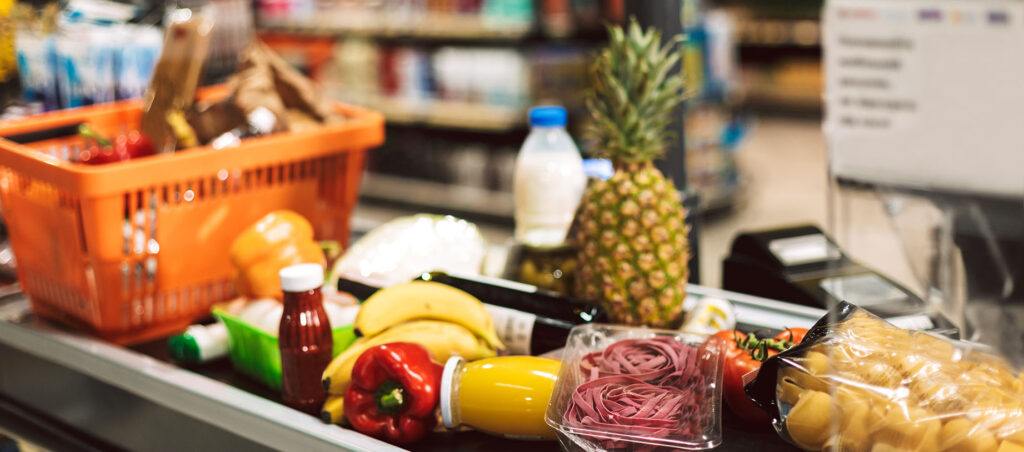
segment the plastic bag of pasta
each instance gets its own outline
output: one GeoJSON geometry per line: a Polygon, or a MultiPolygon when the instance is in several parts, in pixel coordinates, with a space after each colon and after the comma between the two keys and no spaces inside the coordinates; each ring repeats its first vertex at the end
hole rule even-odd
{"type": "Polygon", "coordinates": [[[802,343],[766,361],[755,379],[744,387],[748,396],[772,417],[774,426],[783,439],[806,450],[868,451],[927,451],[1024,452],[1024,375],[1011,368],[1004,360],[982,346],[898,328],[853,305],[841,303],[834,314],[821,319],[808,333],[802,343]]]}

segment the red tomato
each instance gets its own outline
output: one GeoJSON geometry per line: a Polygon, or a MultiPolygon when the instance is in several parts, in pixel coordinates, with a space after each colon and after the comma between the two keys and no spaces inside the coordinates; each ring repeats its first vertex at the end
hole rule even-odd
{"type": "Polygon", "coordinates": [[[775,339],[790,341],[795,345],[801,343],[805,336],[808,331],[806,328],[788,328],[775,336],[775,339]]]}

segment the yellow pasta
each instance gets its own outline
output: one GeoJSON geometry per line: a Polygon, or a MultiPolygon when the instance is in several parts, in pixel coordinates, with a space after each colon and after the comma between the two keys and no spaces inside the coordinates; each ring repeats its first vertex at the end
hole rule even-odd
{"type": "MultiPolygon", "coordinates": [[[[868,440],[877,428],[880,417],[876,417],[872,411],[872,406],[870,402],[864,399],[860,399],[847,404],[839,403],[840,408],[837,413],[840,434],[844,444],[847,444],[855,442],[863,446],[866,445],[868,440]]],[[[856,450],[862,449],[862,447],[858,447],[856,450]]],[[[837,394],[837,402],[839,397],[837,394]]]]}
{"type": "Polygon", "coordinates": [[[830,392],[830,384],[826,381],[820,378],[810,374],[799,368],[795,367],[784,367],[779,372],[779,379],[789,379],[794,384],[802,389],[809,389],[817,391],[826,392],[830,392]]]}
{"type": "Polygon", "coordinates": [[[908,448],[915,449],[922,443],[928,434],[937,435],[941,429],[941,422],[925,410],[913,407],[908,407],[898,404],[891,404],[882,423],[882,427],[872,436],[875,441],[908,448]]]}
{"type": "Polygon", "coordinates": [[[807,371],[813,375],[824,375],[828,373],[830,368],[829,359],[825,354],[814,351],[810,351],[803,357],[802,365],[807,371]]]}
{"type": "Polygon", "coordinates": [[[1013,441],[1005,441],[1005,440],[1001,442],[997,452],[1024,452],[1024,445],[1013,441]]]}
{"type": "Polygon", "coordinates": [[[887,451],[986,452],[1024,452],[1024,373],[1016,374],[1005,360],[980,350],[957,346],[947,340],[926,333],[910,332],[893,327],[863,312],[857,312],[835,328],[830,336],[779,370],[777,391],[778,401],[792,406],[784,420],[786,429],[794,443],[808,450],[883,452],[887,451]]]}
{"type": "Polygon", "coordinates": [[[994,436],[986,430],[982,429],[965,419],[961,418],[956,418],[944,424],[940,434],[940,443],[944,451],[955,452],[994,452],[998,446],[994,436]]]}
{"type": "Polygon", "coordinates": [[[809,390],[803,392],[786,418],[786,428],[790,436],[797,445],[809,450],[820,450],[829,437],[832,426],[832,399],[829,394],[818,391],[809,390]]]}
{"type": "Polygon", "coordinates": [[[780,402],[789,405],[793,405],[797,403],[800,395],[804,389],[798,386],[790,378],[779,378],[779,382],[777,385],[777,397],[780,402]]]}

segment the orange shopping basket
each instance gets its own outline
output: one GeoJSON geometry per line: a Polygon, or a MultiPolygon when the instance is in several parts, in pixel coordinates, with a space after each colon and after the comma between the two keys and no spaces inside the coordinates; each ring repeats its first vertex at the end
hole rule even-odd
{"type": "MultiPolygon", "coordinates": [[[[237,233],[273,209],[291,209],[307,217],[314,226],[317,238],[348,241],[350,216],[355,205],[366,151],[384,142],[383,116],[367,109],[337,105],[336,110],[348,120],[307,131],[272,135],[243,141],[240,147],[217,150],[207,147],[101,166],[89,166],[65,161],[61,157],[85,144],[77,135],[19,144],[0,138],[0,205],[7,223],[21,285],[37,314],[118,343],[134,343],[171,334],[208,315],[210,305],[234,297],[228,250],[237,233]]],[[[0,123],[0,137],[27,136],[33,133],[88,122],[95,130],[109,134],[138,126],[141,118],[141,102],[128,101],[64,111],[0,123]]]]}

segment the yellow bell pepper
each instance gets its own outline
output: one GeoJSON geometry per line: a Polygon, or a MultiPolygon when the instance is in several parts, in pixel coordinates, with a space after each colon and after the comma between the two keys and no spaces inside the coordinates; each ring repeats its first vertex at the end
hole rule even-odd
{"type": "Polygon", "coordinates": [[[294,212],[286,210],[279,210],[268,214],[246,229],[235,239],[230,249],[230,257],[235,270],[235,281],[236,289],[240,295],[255,298],[269,297],[282,299],[278,273],[280,269],[290,265],[305,263],[327,264],[320,246],[313,238],[313,228],[305,218],[294,212]]]}

